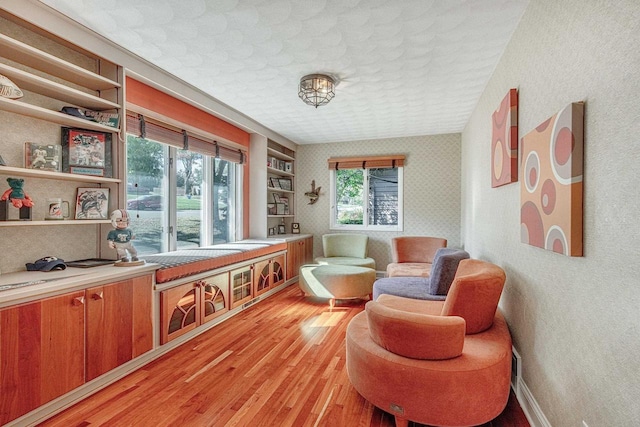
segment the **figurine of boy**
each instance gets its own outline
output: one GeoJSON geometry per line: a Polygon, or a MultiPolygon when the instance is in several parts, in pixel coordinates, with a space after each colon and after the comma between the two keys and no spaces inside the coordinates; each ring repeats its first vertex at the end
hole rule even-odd
{"type": "Polygon", "coordinates": [[[137,252],[131,241],[135,237],[129,227],[130,219],[127,211],[123,209],[117,209],[112,212],[110,217],[112,225],[115,228],[109,232],[107,238],[109,247],[117,250],[118,258],[123,262],[138,261],[137,252]],[[131,260],[129,259],[129,255],[131,256],[131,260]]]}

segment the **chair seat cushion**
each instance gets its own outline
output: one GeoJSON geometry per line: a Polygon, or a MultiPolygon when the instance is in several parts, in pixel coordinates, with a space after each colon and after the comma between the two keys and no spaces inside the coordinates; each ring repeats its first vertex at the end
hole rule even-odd
{"type": "Polygon", "coordinates": [[[429,277],[432,264],[430,263],[423,263],[406,262],[402,263],[391,263],[387,265],[387,277],[429,277]]]}
{"type": "Polygon", "coordinates": [[[385,294],[394,295],[423,300],[432,300],[441,301],[445,300],[446,295],[433,295],[429,293],[429,278],[419,277],[392,277],[379,279],[374,283],[373,292],[373,299],[377,300],[378,296],[385,294]]]}
{"type": "Polygon", "coordinates": [[[375,269],[375,259],[368,257],[363,258],[351,257],[319,257],[315,259],[317,264],[326,265],[343,265],[363,267],[375,269]]]}
{"type": "Polygon", "coordinates": [[[302,291],[307,295],[311,295],[323,298],[336,299],[343,299],[356,298],[370,295],[372,291],[372,285],[375,280],[375,271],[369,268],[353,266],[337,265],[328,265],[308,264],[300,267],[299,281],[299,285],[302,291]]]}

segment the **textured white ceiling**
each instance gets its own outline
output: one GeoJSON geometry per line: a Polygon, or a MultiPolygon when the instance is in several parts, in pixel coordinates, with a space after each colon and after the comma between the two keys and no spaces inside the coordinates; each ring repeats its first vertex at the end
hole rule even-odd
{"type": "Polygon", "coordinates": [[[136,0],[40,0],[143,58],[204,91],[224,103],[297,143],[319,143],[461,132],[527,5],[529,0],[136,0]],[[296,94],[300,76],[318,72],[328,73],[340,79],[335,98],[327,105],[316,109],[303,103],[296,94]]]}

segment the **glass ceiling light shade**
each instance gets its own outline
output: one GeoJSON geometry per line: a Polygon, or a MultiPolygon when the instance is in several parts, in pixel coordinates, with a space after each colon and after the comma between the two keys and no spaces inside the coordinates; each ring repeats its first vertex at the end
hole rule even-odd
{"type": "Polygon", "coordinates": [[[299,86],[299,97],[307,104],[316,107],[325,105],[331,101],[335,95],[335,79],[327,75],[321,74],[310,74],[301,78],[299,86]]]}

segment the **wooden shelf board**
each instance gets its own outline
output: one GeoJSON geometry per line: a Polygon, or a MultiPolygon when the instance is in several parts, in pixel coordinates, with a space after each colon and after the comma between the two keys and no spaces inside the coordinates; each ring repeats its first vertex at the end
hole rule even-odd
{"type": "Polygon", "coordinates": [[[275,157],[282,160],[295,161],[295,158],[280,152],[276,150],[269,147],[267,149],[267,153],[271,156],[275,157]]]}
{"type": "Polygon", "coordinates": [[[295,192],[295,191],[279,189],[271,187],[267,187],[268,191],[273,192],[281,193],[285,193],[294,194],[295,192]]]}
{"type": "Polygon", "coordinates": [[[268,215],[269,218],[292,218],[296,216],[291,214],[289,215],[268,215]]]}
{"type": "Polygon", "coordinates": [[[64,85],[18,69],[5,64],[0,64],[0,74],[4,75],[9,78],[21,88],[70,103],[77,106],[94,110],[100,110],[119,109],[120,107],[117,103],[104,99],[98,97],[64,85]]]}
{"type": "Polygon", "coordinates": [[[288,172],[273,168],[268,166],[267,168],[268,172],[276,175],[283,176],[289,176],[291,177],[296,176],[292,173],[288,172]]]}
{"type": "Polygon", "coordinates": [[[11,38],[0,33],[0,44],[3,48],[3,56],[20,63],[75,83],[93,90],[102,90],[122,87],[120,83],[111,80],[76,65],[68,62],[31,46],[11,38]]]}
{"type": "Polygon", "coordinates": [[[39,226],[62,225],[86,225],[107,224],[112,222],[108,220],[45,220],[39,221],[0,221],[0,227],[30,226],[39,226]]]}
{"type": "Polygon", "coordinates": [[[0,110],[4,110],[23,115],[67,126],[77,127],[89,130],[104,132],[119,132],[119,129],[114,128],[94,122],[79,118],[59,112],[47,109],[15,100],[0,97],[0,110]]]}
{"type": "Polygon", "coordinates": [[[36,169],[32,169],[4,166],[0,166],[0,175],[13,175],[38,178],[62,180],[67,181],[106,183],[121,183],[122,180],[114,178],[110,178],[86,175],[66,173],[48,171],[36,169]]]}

